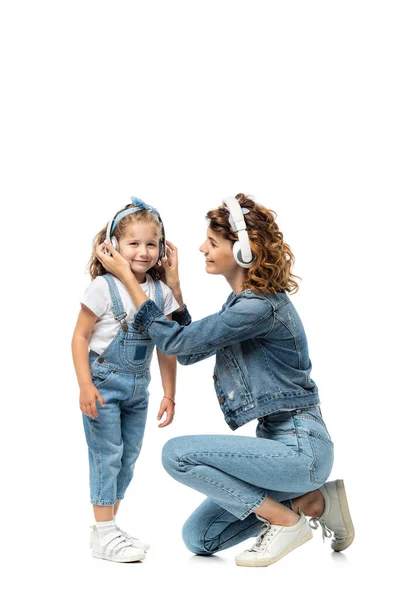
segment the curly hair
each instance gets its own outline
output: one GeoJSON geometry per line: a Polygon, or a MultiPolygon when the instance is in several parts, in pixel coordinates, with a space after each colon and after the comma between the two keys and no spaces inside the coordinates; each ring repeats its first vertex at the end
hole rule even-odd
{"type": "MultiPolygon", "coordinates": [[[[276,213],[256,203],[250,196],[240,193],[235,196],[241,207],[250,211],[243,215],[246,224],[251,250],[255,258],[255,264],[246,270],[246,278],[242,286],[242,291],[249,288],[256,293],[265,295],[269,293],[274,293],[286,291],[290,293],[296,293],[299,288],[296,280],[301,278],[291,273],[295,261],[294,256],[288,244],[284,243],[283,236],[276,222],[276,213]]],[[[231,228],[229,222],[230,213],[226,206],[220,206],[219,208],[209,211],[207,217],[211,229],[233,243],[238,241],[238,236],[231,228]]]]}
{"type": "MultiPolygon", "coordinates": [[[[158,232],[158,234],[161,238],[162,232],[161,225],[156,215],[146,210],[141,210],[130,214],[122,218],[117,225],[112,234],[118,240],[123,236],[128,226],[133,223],[140,222],[144,222],[155,226],[158,232]]],[[[94,237],[93,244],[92,254],[87,266],[87,270],[89,273],[92,280],[98,276],[106,274],[107,272],[96,256],[96,247],[106,240],[107,225],[94,237]]],[[[153,267],[146,272],[154,279],[160,280],[160,275],[156,269],[153,267]]],[[[133,206],[132,204],[128,204],[116,214],[114,218],[121,212],[133,206]]]]}

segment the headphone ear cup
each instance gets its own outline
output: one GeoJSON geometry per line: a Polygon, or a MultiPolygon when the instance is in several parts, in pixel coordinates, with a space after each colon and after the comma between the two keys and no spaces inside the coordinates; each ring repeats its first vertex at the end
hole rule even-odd
{"type": "Polygon", "coordinates": [[[163,240],[160,240],[159,245],[159,260],[160,260],[165,256],[166,250],[165,244],[163,240]]]}
{"type": "Polygon", "coordinates": [[[252,266],[255,262],[254,256],[253,259],[250,263],[247,263],[243,262],[241,251],[240,242],[238,241],[234,243],[233,248],[233,255],[235,260],[238,265],[244,268],[248,268],[252,266]]]}
{"type": "Polygon", "coordinates": [[[119,246],[117,238],[114,236],[112,237],[111,238],[111,243],[116,250],[119,251],[119,246]]]}

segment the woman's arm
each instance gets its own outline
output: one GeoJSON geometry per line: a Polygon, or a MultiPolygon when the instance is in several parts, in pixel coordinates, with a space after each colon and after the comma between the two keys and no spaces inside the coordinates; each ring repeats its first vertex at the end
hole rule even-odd
{"type": "Polygon", "coordinates": [[[217,349],[239,343],[245,340],[265,335],[269,332],[273,325],[274,318],[271,304],[262,296],[245,292],[233,297],[221,313],[216,313],[184,327],[175,322],[167,320],[153,301],[149,300],[134,277],[127,262],[109,245],[111,256],[106,255],[102,252],[104,244],[98,246],[97,255],[107,270],[113,273],[122,280],[138,309],[134,324],[135,329],[139,332],[147,332],[161,351],[165,354],[178,356],[183,355],[191,362],[196,362],[195,355],[200,360],[212,355],[217,349]]]}

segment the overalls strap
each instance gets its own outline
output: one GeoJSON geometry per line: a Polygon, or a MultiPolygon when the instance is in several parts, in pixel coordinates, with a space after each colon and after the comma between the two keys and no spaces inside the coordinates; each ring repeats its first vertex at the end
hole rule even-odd
{"type": "Polygon", "coordinates": [[[123,304],[118,289],[114,280],[112,276],[108,273],[104,275],[104,277],[108,284],[110,292],[112,303],[112,309],[114,316],[115,320],[120,322],[125,320],[127,314],[124,310],[123,304]]]}
{"type": "MultiPolygon", "coordinates": [[[[124,322],[127,315],[124,309],[120,294],[114,279],[111,275],[107,273],[104,276],[108,284],[110,292],[112,303],[112,309],[115,319],[120,322],[124,322]]],[[[162,287],[160,281],[154,279],[155,295],[155,302],[159,309],[163,312],[163,298],[162,287]]]]}
{"type": "Polygon", "coordinates": [[[162,288],[161,284],[159,280],[152,280],[154,281],[155,291],[155,297],[154,301],[157,306],[160,310],[162,313],[163,311],[163,303],[164,305],[163,297],[162,288]]]}

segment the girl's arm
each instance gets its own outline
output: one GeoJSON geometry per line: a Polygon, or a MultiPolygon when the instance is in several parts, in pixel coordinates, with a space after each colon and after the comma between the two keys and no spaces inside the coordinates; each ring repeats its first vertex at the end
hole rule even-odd
{"type": "Polygon", "coordinates": [[[94,418],[98,416],[96,400],[104,407],[104,401],[94,384],[93,386],[90,370],[88,354],[88,347],[94,325],[97,319],[96,315],[84,305],[82,305],[72,339],[72,353],[74,365],[80,390],[80,409],[88,416],[94,418]]]}
{"type": "MultiPolygon", "coordinates": [[[[174,416],[175,406],[176,378],[176,357],[172,356],[168,356],[163,353],[157,348],[157,356],[164,393],[164,396],[161,402],[159,412],[157,416],[158,420],[160,420],[166,411],[167,414],[165,421],[160,423],[159,427],[164,427],[168,425],[172,422],[174,416]]],[[[171,315],[167,315],[167,319],[171,320],[171,315]]]]}

